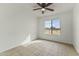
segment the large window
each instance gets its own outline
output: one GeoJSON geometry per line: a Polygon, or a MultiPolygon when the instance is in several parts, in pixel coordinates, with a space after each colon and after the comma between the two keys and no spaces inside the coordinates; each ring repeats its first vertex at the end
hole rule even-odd
{"type": "Polygon", "coordinates": [[[61,30],[60,25],[60,20],[58,19],[53,19],[51,20],[46,20],[45,23],[45,34],[47,34],[51,35],[51,34],[55,35],[59,35],[60,33],[60,28],[61,30]]]}

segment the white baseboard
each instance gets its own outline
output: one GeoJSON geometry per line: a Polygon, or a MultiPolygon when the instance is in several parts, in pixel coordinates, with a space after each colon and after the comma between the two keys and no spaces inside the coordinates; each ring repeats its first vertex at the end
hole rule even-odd
{"type": "MultiPolygon", "coordinates": [[[[12,46],[7,49],[0,51],[0,53],[4,52],[11,49],[15,48],[22,45],[23,42],[17,44],[13,46],[12,46]]],[[[29,45],[27,43],[29,43],[28,41],[26,44],[29,45]]]]}

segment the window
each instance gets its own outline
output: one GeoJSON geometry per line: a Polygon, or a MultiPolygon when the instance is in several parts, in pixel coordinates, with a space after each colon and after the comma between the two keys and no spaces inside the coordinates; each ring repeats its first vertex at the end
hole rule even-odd
{"type": "Polygon", "coordinates": [[[51,34],[55,35],[59,35],[60,33],[60,20],[58,19],[54,19],[50,20],[46,20],[45,23],[45,34],[47,34],[51,35],[51,34]]]}
{"type": "Polygon", "coordinates": [[[51,20],[47,20],[46,22],[45,20],[45,34],[50,34],[51,36],[51,28],[52,24],[51,26],[51,20]]]}

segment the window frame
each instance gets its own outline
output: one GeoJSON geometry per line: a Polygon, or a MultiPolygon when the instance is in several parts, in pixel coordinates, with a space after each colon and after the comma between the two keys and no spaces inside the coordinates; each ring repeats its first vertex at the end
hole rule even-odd
{"type": "MultiPolygon", "coordinates": [[[[49,34],[48,32],[48,35],[59,35],[61,34],[61,21],[59,18],[54,18],[50,20],[44,20],[47,21],[51,21],[51,28],[49,28],[49,32],[50,31],[52,32],[49,34]],[[60,33],[58,34],[54,34],[53,31],[54,30],[53,27],[53,20],[59,20],[59,28],[60,26],[59,31],[60,33]]],[[[47,30],[46,27],[45,30],[47,30]]],[[[45,25],[45,24],[44,23],[44,25],[45,25]]],[[[58,30],[58,29],[57,28],[57,30],[58,30]]]]}

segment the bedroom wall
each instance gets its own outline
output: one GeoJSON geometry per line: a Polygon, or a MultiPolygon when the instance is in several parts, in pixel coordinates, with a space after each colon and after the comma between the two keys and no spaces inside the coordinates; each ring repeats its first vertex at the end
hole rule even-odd
{"type": "Polygon", "coordinates": [[[79,53],[79,4],[77,3],[74,8],[73,13],[73,19],[74,17],[73,22],[73,35],[74,41],[73,39],[73,44],[78,53],[79,53]]]}
{"type": "Polygon", "coordinates": [[[45,16],[38,18],[38,38],[40,38],[44,39],[57,41],[67,43],[72,44],[72,39],[73,41],[72,36],[72,18],[73,20],[72,15],[72,10],[71,10],[57,14],[53,15],[45,16]],[[44,21],[47,20],[53,19],[54,18],[59,18],[61,23],[61,34],[59,35],[48,35],[44,34],[44,21]]]}
{"type": "Polygon", "coordinates": [[[36,19],[34,15],[32,13],[32,9],[30,9],[28,4],[10,4],[6,3],[8,4],[0,4],[0,52],[4,51],[11,48],[15,47],[22,43],[24,44],[25,43],[29,42],[34,39],[36,39],[36,19]]]}

